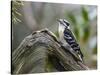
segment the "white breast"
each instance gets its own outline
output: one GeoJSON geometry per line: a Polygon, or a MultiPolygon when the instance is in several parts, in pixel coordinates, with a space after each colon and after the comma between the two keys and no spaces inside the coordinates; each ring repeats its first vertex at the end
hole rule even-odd
{"type": "Polygon", "coordinates": [[[59,25],[59,29],[58,27],[59,31],[58,29],[59,33],[59,38],[61,42],[65,43],[64,36],[64,32],[65,26],[64,26],[60,24],[59,25]]]}

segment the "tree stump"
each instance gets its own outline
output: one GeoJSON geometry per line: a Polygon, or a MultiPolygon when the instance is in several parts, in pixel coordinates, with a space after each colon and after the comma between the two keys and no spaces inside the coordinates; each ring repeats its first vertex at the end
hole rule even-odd
{"type": "Polygon", "coordinates": [[[52,32],[47,29],[45,29],[38,31],[34,32],[28,36],[26,37],[25,38],[18,47],[18,48],[13,51],[12,54],[12,74],[19,74],[34,73],[38,73],[51,72],[68,71],[84,70],[88,70],[88,67],[83,64],[85,63],[82,63],[74,52],[72,52],[69,48],[62,46],[62,44],[60,42],[55,36],[52,32]]]}

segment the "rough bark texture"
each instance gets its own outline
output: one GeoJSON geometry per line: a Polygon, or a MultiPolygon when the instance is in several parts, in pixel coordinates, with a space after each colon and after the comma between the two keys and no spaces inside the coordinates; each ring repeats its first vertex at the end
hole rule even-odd
{"type": "Polygon", "coordinates": [[[66,71],[70,71],[83,70],[87,70],[88,68],[88,67],[84,65],[85,64],[81,62],[75,53],[68,49],[71,49],[66,47],[68,46],[65,47],[63,46],[62,45],[57,39],[54,34],[47,29],[44,29],[39,31],[34,32],[25,38],[21,43],[17,49],[12,52],[12,73],[16,74],[27,73],[32,73],[49,72],[66,71]]]}

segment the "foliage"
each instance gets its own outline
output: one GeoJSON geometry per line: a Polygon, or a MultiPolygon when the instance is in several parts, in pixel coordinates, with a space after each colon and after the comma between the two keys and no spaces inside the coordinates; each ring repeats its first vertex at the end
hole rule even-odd
{"type": "Polygon", "coordinates": [[[12,2],[11,0],[11,5],[12,5],[11,9],[12,13],[11,11],[12,20],[12,24],[13,22],[14,24],[22,21],[18,18],[22,16],[20,13],[19,8],[23,6],[23,2],[18,0],[13,0],[12,2]]]}

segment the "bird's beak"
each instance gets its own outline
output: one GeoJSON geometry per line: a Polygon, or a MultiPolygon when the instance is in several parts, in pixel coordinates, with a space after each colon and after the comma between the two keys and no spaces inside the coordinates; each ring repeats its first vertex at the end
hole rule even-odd
{"type": "Polygon", "coordinates": [[[56,20],[61,23],[61,20],[59,19],[56,20]]]}
{"type": "Polygon", "coordinates": [[[61,19],[57,19],[57,21],[61,24],[65,26],[65,25],[61,19]]]}
{"type": "Polygon", "coordinates": [[[61,19],[57,19],[57,20],[60,24],[64,24],[63,23],[61,19]]]}

